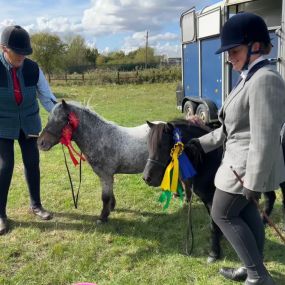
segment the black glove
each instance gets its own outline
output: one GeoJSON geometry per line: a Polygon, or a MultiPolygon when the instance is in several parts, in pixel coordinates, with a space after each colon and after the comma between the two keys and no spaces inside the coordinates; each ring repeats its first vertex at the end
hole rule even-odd
{"type": "Polygon", "coordinates": [[[247,200],[251,201],[255,202],[253,201],[258,201],[261,197],[261,192],[257,192],[252,190],[246,189],[248,188],[243,187],[243,196],[245,196],[247,200]]]}
{"type": "Polygon", "coordinates": [[[187,156],[196,170],[203,161],[205,153],[198,139],[196,138],[194,138],[187,142],[184,146],[184,151],[187,156]]]}

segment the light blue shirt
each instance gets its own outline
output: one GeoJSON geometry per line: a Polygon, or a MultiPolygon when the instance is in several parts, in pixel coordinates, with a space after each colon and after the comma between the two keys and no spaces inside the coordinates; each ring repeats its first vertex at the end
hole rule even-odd
{"type": "Polygon", "coordinates": [[[39,79],[37,85],[37,95],[39,100],[47,112],[50,112],[56,103],[56,98],[52,92],[48,83],[44,75],[42,70],[39,67],[39,79]]]}

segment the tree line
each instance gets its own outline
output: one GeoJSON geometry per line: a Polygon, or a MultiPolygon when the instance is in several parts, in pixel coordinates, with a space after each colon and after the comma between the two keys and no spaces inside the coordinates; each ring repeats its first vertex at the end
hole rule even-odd
{"type": "Polygon", "coordinates": [[[99,53],[97,48],[88,47],[83,37],[79,35],[66,38],[64,41],[59,36],[43,32],[34,34],[31,37],[33,52],[31,59],[36,60],[45,73],[49,76],[54,73],[82,73],[87,71],[87,70],[99,68],[109,68],[119,70],[132,70],[144,67],[147,65],[149,67],[155,67],[161,62],[161,56],[154,55],[154,49],[150,47],[140,48],[127,54],[122,51],[117,51],[106,54],[99,53]]]}

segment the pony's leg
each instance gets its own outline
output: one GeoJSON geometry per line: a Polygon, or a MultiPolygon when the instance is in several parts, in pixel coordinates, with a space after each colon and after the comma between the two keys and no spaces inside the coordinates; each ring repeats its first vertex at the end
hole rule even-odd
{"type": "Polygon", "coordinates": [[[220,229],[215,223],[211,217],[212,202],[204,201],[202,200],[210,216],[211,220],[211,249],[207,259],[207,262],[210,263],[216,262],[217,260],[221,258],[221,239],[223,234],[222,233],[220,229]]]}
{"type": "MultiPolygon", "coordinates": [[[[264,207],[264,211],[267,215],[268,216],[270,215],[273,209],[274,204],[276,199],[276,196],[275,191],[271,191],[269,192],[265,192],[264,194],[265,202],[264,207]]],[[[263,224],[266,225],[267,223],[267,221],[264,215],[265,214],[262,214],[263,224]]]]}
{"type": "Polygon", "coordinates": [[[285,232],[285,182],[284,182],[280,184],[280,186],[282,193],[282,202],[283,208],[282,206],[283,218],[283,229],[285,232]]]}
{"type": "Polygon", "coordinates": [[[112,206],[114,210],[115,202],[115,198],[113,192],[113,176],[103,176],[105,177],[100,177],[102,188],[102,196],[103,208],[100,216],[100,220],[103,222],[107,222],[108,221],[108,217],[110,213],[112,206]]]}

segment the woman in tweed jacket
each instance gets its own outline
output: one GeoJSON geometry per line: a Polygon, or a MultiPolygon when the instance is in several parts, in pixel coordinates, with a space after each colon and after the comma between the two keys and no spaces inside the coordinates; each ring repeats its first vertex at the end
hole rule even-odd
{"type": "Polygon", "coordinates": [[[285,181],[285,171],[280,136],[281,127],[285,120],[285,85],[283,80],[265,58],[264,55],[269,54],[272,46],[266,24],[262,18],[252,13],[239,13],[228,20],[223,27],[221,35],[221,47],[216,53],[227,52],[229,60],[235,70],[241,73],[239,82],[226,99],[219,113],[219,119],[221,123],[221,127],[198,139],[192,140],[186,145],[185,151],[190,157],[195,155],[209,152],[223,145],[225,150],[222,162],[216,174],[215,181],[216,189],[212,209],[212,216],[214,220],[233,247],[244,266],[237,269],[223,268],[219,272],[226,278],[238,281],[244,281],[248,285],[258,284],[267,285],[275,284],[263,263],[264,227],[255,202],[259,199],[262,192],[271,191],[277,189],[280,183],[285,181]],[[237,174],[243,182],[237,179],[237,174]]]}

